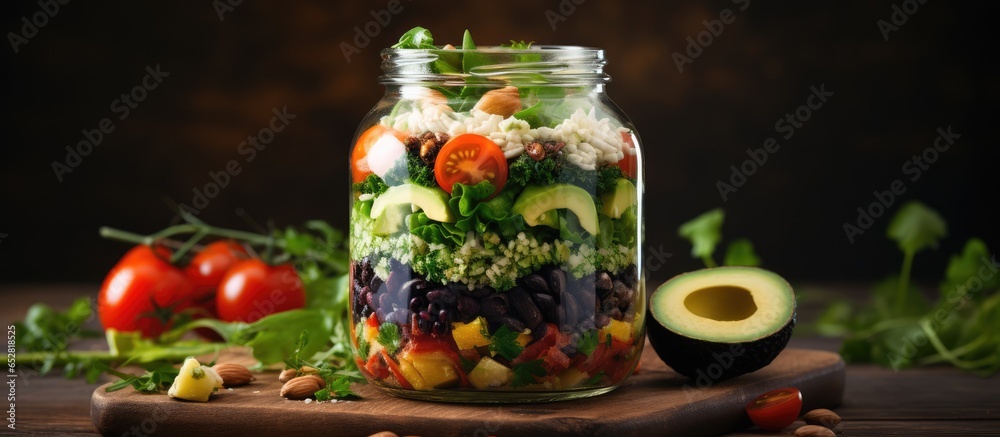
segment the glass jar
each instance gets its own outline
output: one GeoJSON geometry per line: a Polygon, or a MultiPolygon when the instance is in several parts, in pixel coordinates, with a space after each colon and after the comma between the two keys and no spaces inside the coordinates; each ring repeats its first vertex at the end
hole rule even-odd
{"type": "Polygon", "coordinates": [[[417,399],[462,402],[538,402],[579,398],[610,392],[632,373],[641,355],[645,333],[645,289],[641,265],[643,173],[639,138],[629,120],[605,93],[604,51],[584,47],[541,46],[522,49],[483,47],[476,49],[388,49],[382,52],[386,94],[360,124],[351,156],[352,186],[350,232],[352,328],[356,361],[369,382],[395,395],[417,399]]]}

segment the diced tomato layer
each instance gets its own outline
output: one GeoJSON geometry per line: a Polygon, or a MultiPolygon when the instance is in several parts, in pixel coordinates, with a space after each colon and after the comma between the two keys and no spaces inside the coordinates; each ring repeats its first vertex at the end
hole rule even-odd
{"type": "Polygon", "coordinates": [[[530,344],[523,350],[521,354],[512,361],[512,364],[519,364],[532,361],[536,359],[553,346],[560,335],[560,332],[555,324],[547,324],[546,334],[540,339],[530,344]]]}
{"type": "Polygon", "coordinates": [[[364,369],[375,379],[384,379],[390,377],[390,372],[388,367],[384,361],[382,361],[382,357],[379,353],[369,358],[368,362],[364,364],[364,369]]]}

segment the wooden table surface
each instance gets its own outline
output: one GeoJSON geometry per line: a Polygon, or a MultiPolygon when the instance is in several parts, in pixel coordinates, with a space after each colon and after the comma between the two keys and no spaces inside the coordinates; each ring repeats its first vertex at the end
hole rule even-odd
{"type": "MultiPolygon", "coordinates": [[[[1000,435],[1000,375],[989,378],[978,377],[945,367],[920,368],[897,372],[871,365],[849,365],[847,369],[847,385],[843,405],[835,411],[842,416],[843,422],[837,429],[838,435],[853,436],[884,435],[938,435],[971,436],[1000,435]]],[[[59,376],[40,376],[19,368],[16,386],[16,432],[34,435],[92,435],[96,433],[90,417],[90,397],[97,385],[88,384],[81,380],[67,380],[59,376]]],[[[97,286],[63,285],[33,285],[0,285],[0,321],[4,326],[22,318],[28,306],[37,301],[44,301],[58,308],[65,307],[75,296],[96,295],[97,286]]],[[[793,337],[791,346],[835,351],[840,344],[837,340],[808,337],[793,337]]],[[[769,433],[747,431],[730,435],[737,436],[792,434],[791,432],[769,433]]],[[[807,322],[815,313],[815,309],[800,308],[800,320],[807,322]]],[[[3,433],[10,431],[5,420],[3,433]]]]}

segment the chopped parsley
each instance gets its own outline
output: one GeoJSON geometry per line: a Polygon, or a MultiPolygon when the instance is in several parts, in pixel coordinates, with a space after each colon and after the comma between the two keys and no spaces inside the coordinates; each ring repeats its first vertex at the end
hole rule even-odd
{"type": "Polygon", "coordinates": [[[437,183],[433,172],[433,168],[425,163],[416,155],[409,153],[404,157],[397,160],[393,166],[384,174],[383,179],[384,183],[389,186],[394,186],[409,182],[419,185],[429,187],[437,187],[437,183]]]}
{"type": "Polygon", "coordinates": [[[514,374],[513,380],[511,384],[512,387],[517,387],[537,383],[536,377],[545,377],[546,371],[542,365],[543,361],[542,359],[535,359],[537,360],[514,365],[512,370],[514,374]]]}
{"type": "Polygon", "coordinates": [[[520,333],[509,330],[506,325],[502,325],[491,337],[491,342],[489,346],[490,351],[500,355],[509,360],[515,359],[525,348],[515,341],[520,333]]]}
{"type": "Polygon", "coordinates": [[[353,191],[363,194],[381,195],[383,193],[388,189],[388,185],[378,176],[374,174],[370,174],[364,181],[353,184],[353,191]]]}

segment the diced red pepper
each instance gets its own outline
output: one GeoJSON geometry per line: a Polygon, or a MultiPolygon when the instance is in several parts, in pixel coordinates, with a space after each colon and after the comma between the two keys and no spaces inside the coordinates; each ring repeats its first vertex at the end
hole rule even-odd
{"type": "Polygon", "coordinates": [[[405,389],[413,389],[412,385],[406,380],[401,371],[397,363],[389,356],[387,352],[383,349],[381,353],[392,374],[398,381],[401,387],[405,389]]]}
{"type": "Polygon", "coordinates": [[[382,355],[376,354],[369,358],[369,360],[365,363],[363,368],[375,379],[384,379],[389,377],[390,372],[385,362],[382,361],[382,355]]]}

